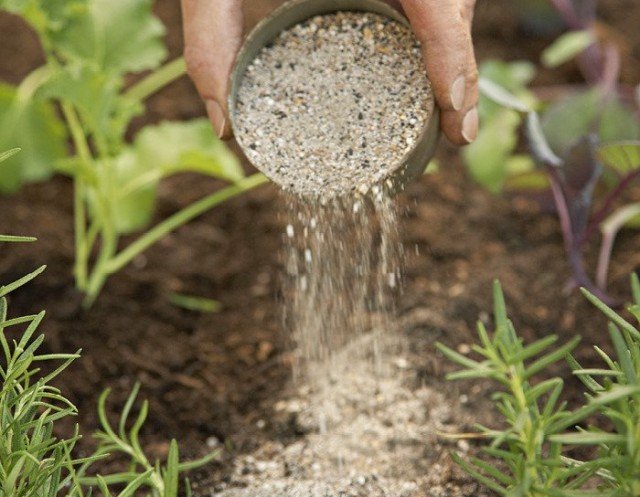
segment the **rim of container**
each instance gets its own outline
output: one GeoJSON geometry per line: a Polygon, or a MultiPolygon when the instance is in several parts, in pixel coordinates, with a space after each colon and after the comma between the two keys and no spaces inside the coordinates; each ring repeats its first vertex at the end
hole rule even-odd
{"type": "MultiPolygon", "coordinates": [[[[266,16],[253,28],[244,41],[235,61],[230,80],[230,91],[228,99],[228,110],[232,129],[237,142],[243,151],[247,149],[237,131],[236,117],[235,117],[238,92],[248,67],[263,48],[273,41],[284,31],[313,17],[338,12],[367,12],[384,16],[408,26],[411,25],[404,14],[381,0],[289,0],[266,16]],[[306,4],[316,7],[323,6],[319,9],[313,9],[313,13],[305,14],[284,23],[282,15],[306,4]],[[267,39],[262,43],[256,42],[265,32],[274,26],[278,29],[267,39]]],[[[402,157],[398,163],[392,166],[390,177],[392,177],[408,165],[411,158],[423,142],[433,139],[433,135],[439,133],[439,127],[433,124],[439,122],[439,109],[436,103],[430,79],[428,80],[431,93],[429,118],[425,123],[413,146],[402,157]]]]}

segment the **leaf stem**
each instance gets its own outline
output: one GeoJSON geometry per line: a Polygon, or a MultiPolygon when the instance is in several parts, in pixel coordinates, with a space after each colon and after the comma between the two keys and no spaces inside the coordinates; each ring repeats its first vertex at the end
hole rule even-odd
{"type": "MultiPolygon", "coordinates": [[[[86,294],[83,304],[85,308],[91,307],[104,285],[109,274],[106,268],[117,251],[118,239],[118,234],[116,230],[110,203],[108,199],[111,189],[109,188],[106,193],[100,191],[100,221],[99,228],[101,235],[101,243],[100,252],[97,260],[91,272],[86,290],[86,294]]],[[[93,237],[93,231],[89,234],[93,237]]]]}
{"type": "Polygon", "coordinates": [[[50,77],[52,72],[48,65],[43,65],[30,73],[18,86],[17,97],[18,104],[21,106],[25,105],[31,101],[39,88],[47,82],[50,77]]]}
{"type": "Polygon", "coordinates": [[[596,284],[602,291],[606,291],[608,271],[614,244],[618,233],[631,219],[640,216],[640,203],[635,203],[624,207],[618,210],[602,223],[601,227],[602,235],[602,241],[597,268],[596,284]]]}
{"type": "Polygon", "coordinates": [[[600,226],[607,216],[610,214],[615,203],[626,189],[631,185],[631,183],[640,177],[640,169],[631,172],[624,176],[614,189],[609,192],[605,199],[601,208],[593,216],[585,233],[581,239],[581,244],[589,240],[600,226]]]}
{"type": "Polygon", "coordinates": [[[143,235],[112,259],[104,268],[107,273],[112,274],[124,267],[138,255],[172,231],[227,200],[267,182],[267,178],[263,175],[258,173],[243,179],[232,185],[216,192],[188,206],[160,223],[143,235]]]}
{"type": "MultiPolygon", "coordinates": [[[[86,232],[85,183],[84,179],[81,174],[74,174],[74,216],[75,250],[76,255],[75,260],[74,272],[78,289],[85,291],[87,283],[88,260],[90,248],[87,243],[86,232]]],[[[78,116],[72,105],[67,101],[62,101],[61,106],[63,114],[69,128],[75,148],[81,160],[84,164],[85,168],[91,169],[93,158],[83,129],[78,116]]]]}
{"type": "Polygon", "coordinates": [[[183,57],[179,57],[159,68],[127,90],[123,96],[138,101],[142,101],[182,76],[186,73],[186,64],[183,57]]]}

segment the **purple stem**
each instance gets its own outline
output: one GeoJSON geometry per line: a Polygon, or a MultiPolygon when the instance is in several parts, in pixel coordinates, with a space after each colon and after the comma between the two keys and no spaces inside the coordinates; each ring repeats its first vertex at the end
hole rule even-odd
{"type": "Polygon", "coordinates": [[[550,179],[551,188],[557,212],[559,216],[566,250],[570,254],[574,245],[574,237],[570,213],[558,174],[557,170],[555,168],[547,167],[547,172],[550,179]]]}
{"type": "MultiPolygon", "coordinates": [[[[611,55],[598,44],[594,44],[585,49],[579,58],[579,66],[586,80],[593,84],[606,82],[609,75],[607,73],[609,64],[607,58],[611,55]]],[[[591,29],[595,21],[595,2],[593,2],[580,11],[577,11],[572,0],[550,0],[567,25],[572,30],[587,30],[591,29]]]]}
{"type": "Polygon", "coordinates": [[[580,238],[579,245],[582,245],[590,240],[599,228],[600,224],[604,221],[611,212],[616,202],[627,188],[632,184],[634,180],[640,177],[640,169],[639,169],[627,174],[618,184],[606,197],[602,206],[594,215],[591,220],[588,227],[580,238]]]}
{"type": "Polygon", "coordinates": [[[572,4],[571,0],[550,0],[556,9],[561,15],[569,27],[573,30],[583,29],[582,23],[572,4]]]}
{"type": "Polygon", "coordinates": [[[617,93],[618,83],[620,75],[621,65],[621,59],[620,52],[614,44],[608,42],[602,49],[603,57],[601,78],[599,83],[602,85],[605,95],[613,95],[617,93]]]}
{"type": "Polygon", "coordinates": [[[560,220],[564,242],[569,264],[573,274],[573,279],[576,285],[583,287],[587,289],[608,305],[616,307],[619,303],[608,295],[592,282],[585,270],[582,254],[580,240],[574,237],[570,213],[558,174],[557,170],[551,167],[547,167],[547,171],[550,179],[551,187],[556,207],[560,220]]]}

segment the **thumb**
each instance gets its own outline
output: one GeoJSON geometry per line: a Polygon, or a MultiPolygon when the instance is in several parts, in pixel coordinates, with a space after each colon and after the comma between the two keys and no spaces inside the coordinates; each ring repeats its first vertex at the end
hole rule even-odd
{"type": "Polygon", "coordinates": [[[185,45],[184,53],[188,72],[206,105],[207,112],[215,130],[221,138],[228,138],[232,134],[228,117],[227,97],[229,90],[229,79],[237,53],[240,48],[242,40],[243,20],[241,0],[181,0],[182,7],[185,45]]]}
{"type": "Polygon", "coordinates": [[[442,130],[451,142],[461,145],[468,144],[476,139],[478,131],[478,119],[477,106],[479,97],[477,69],[471,35],[471,24],[474,0],[401,0],[402,4],[417,37],[421,41],[425,63],[438,105],[442,111],[442,130]]]}

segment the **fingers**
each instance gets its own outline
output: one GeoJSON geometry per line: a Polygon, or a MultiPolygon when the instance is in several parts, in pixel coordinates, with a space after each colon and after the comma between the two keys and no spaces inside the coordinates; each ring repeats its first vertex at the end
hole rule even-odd
{"type": "Polygon", "coordinates": [[[427,72],[432,83],[435,96],[442,113],[442,130],[449,140],[455,144],[462,145],[472,142],[477,136],[479,125],[477,107],[479,97],[477,69],[471,35],[474,0],[400,0],[417,37],[421,41],[427,72]]]}
{"type": "Polygon", "coordinates": [[[231,130],[228,117],[227,99],[229,88],[229,78],[237,53],[240,48],[242,40],[243,21],[241,0],[182,0],[185,46],[185,56],[188,72],[206,105],[207,112],[216,132],[223,138],[230,138],[231,130]]]}
{"type": "Polygon", "coordinates": [[[400,0],[386,0],[386,4],[387,3],[396,9],[402,11],[402,6],[400,0]]]}

